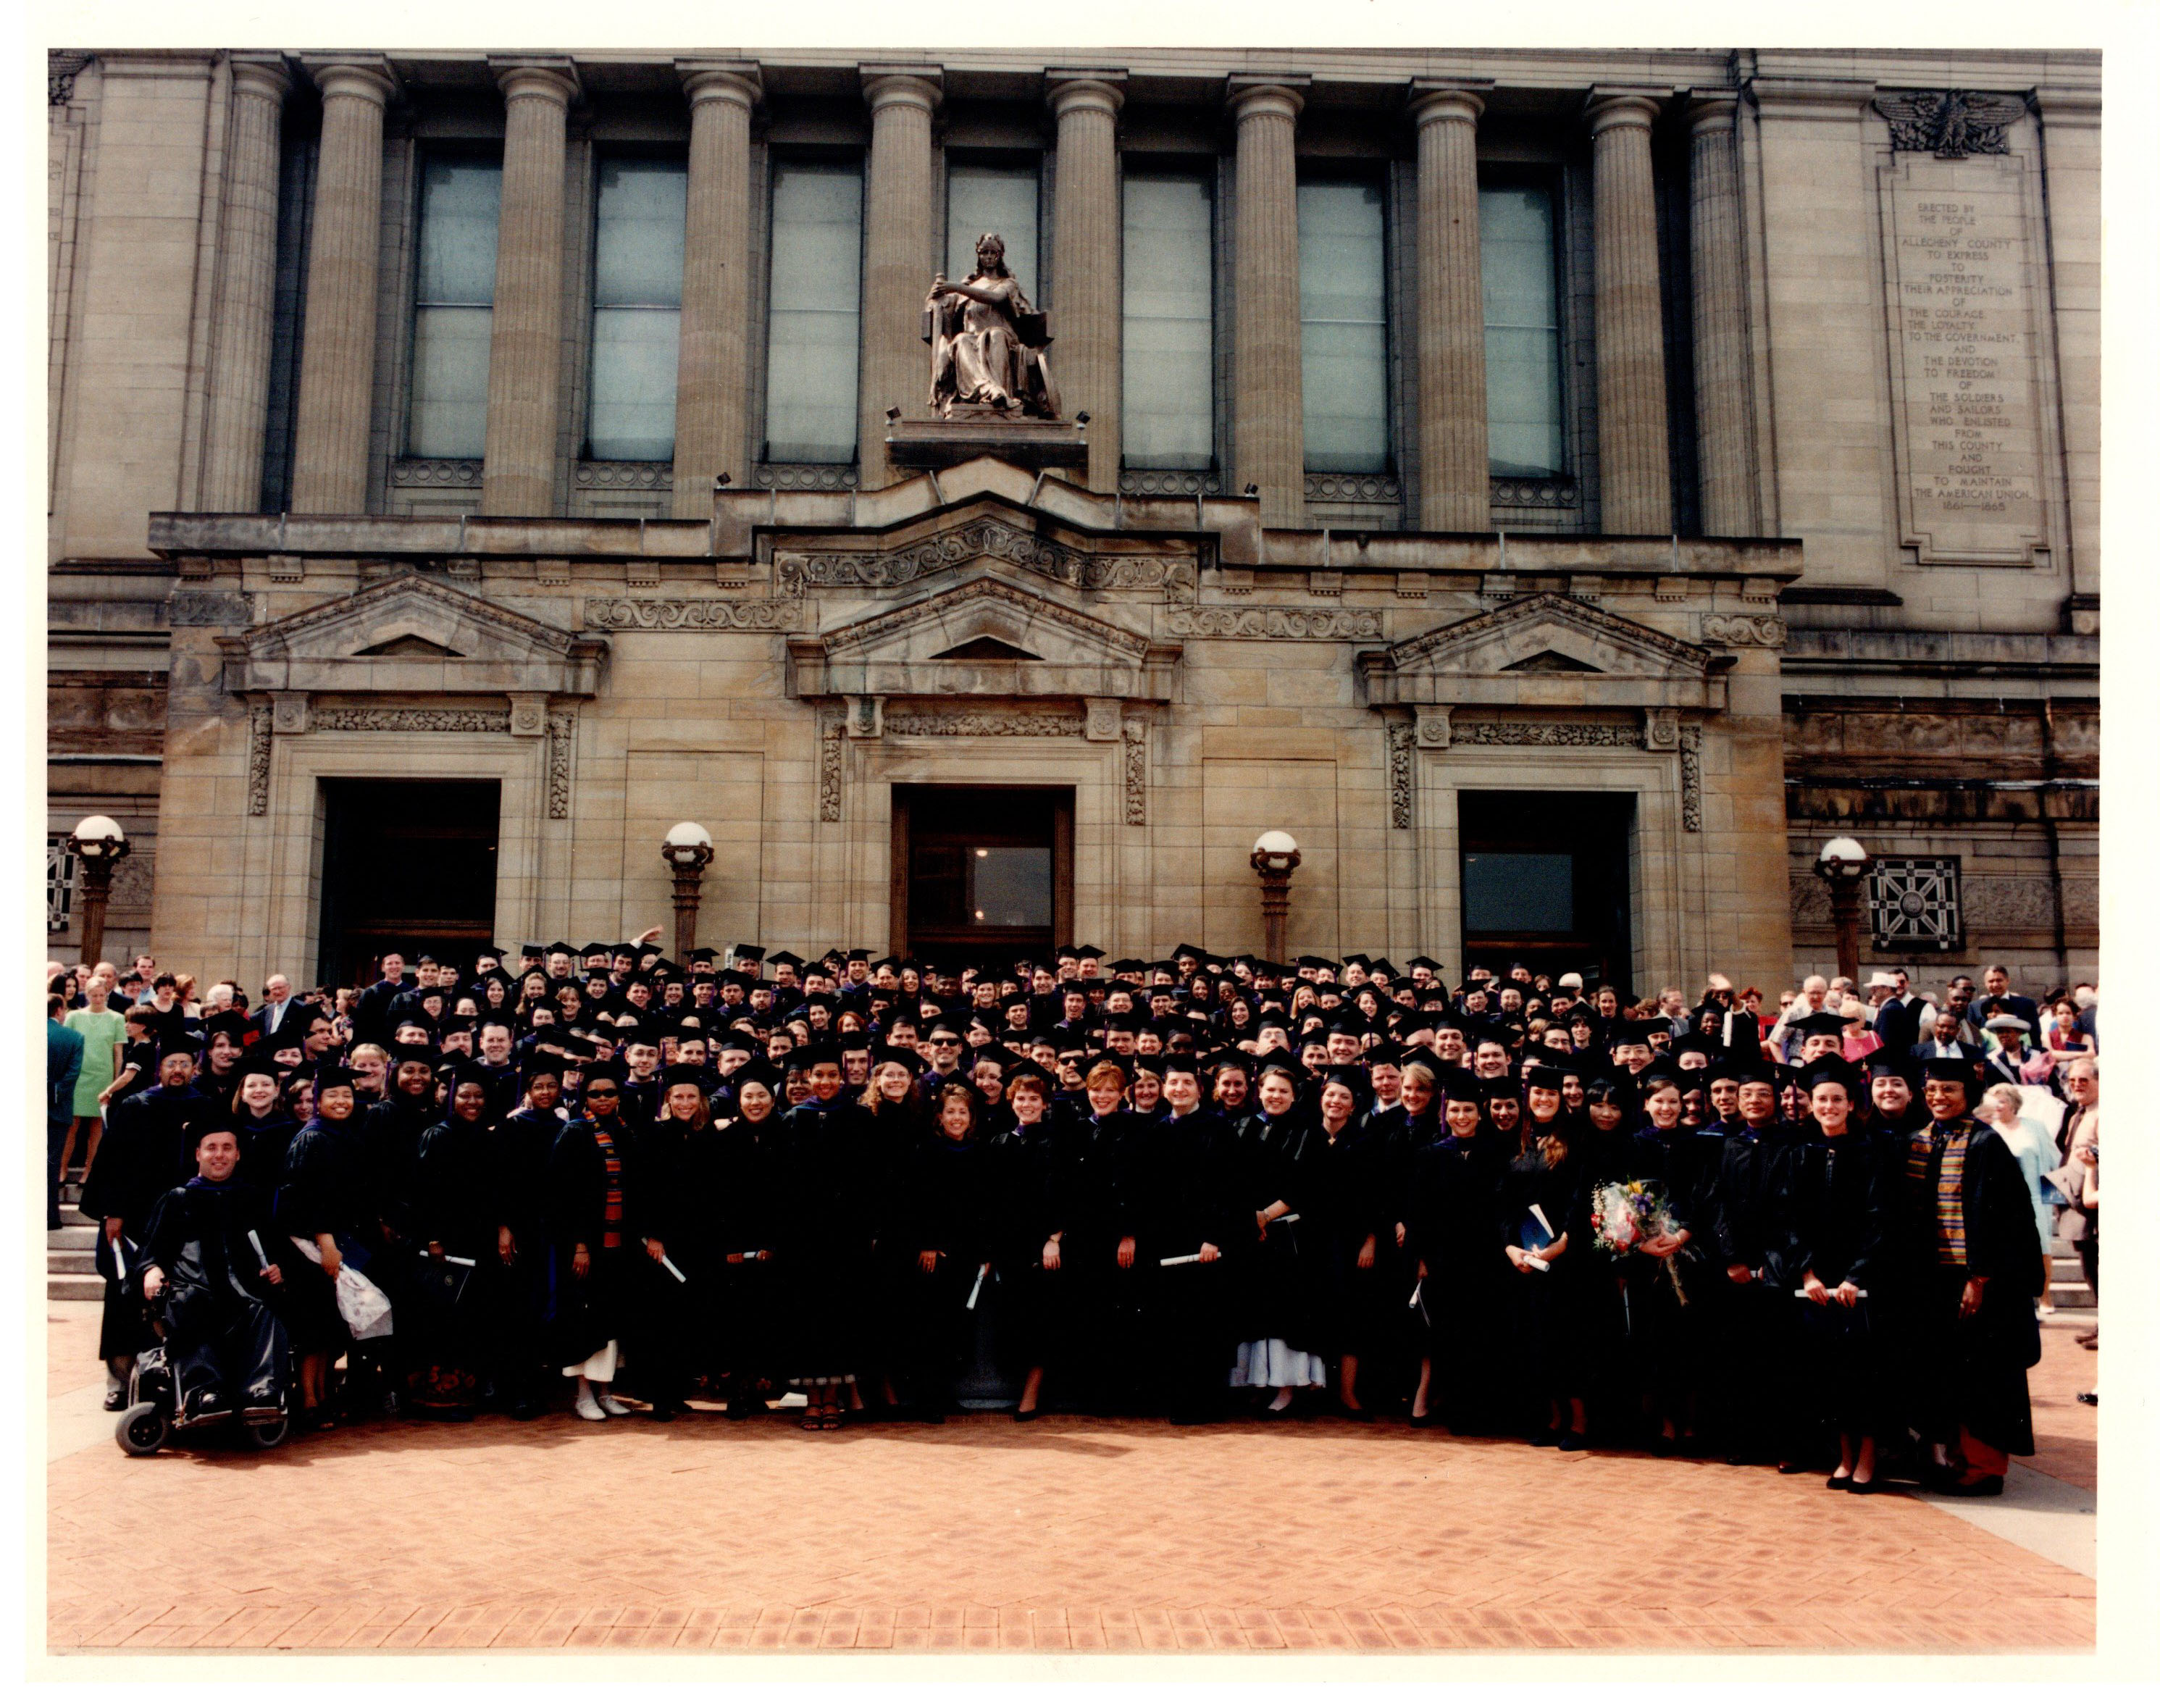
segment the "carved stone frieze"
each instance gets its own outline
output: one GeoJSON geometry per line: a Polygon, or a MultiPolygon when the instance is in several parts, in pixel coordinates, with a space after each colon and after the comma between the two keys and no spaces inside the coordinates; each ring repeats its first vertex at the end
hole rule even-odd
{"type": "Polygon", "coordinates": [[[844,761],[844,732],[842,717],[837,709],[821,712],[818,730],[819,755],[819,816],[822,822],[838,823],[842,819],[842,784],[844,761]]]}
{"type": "Polygon", "coordinates": [[[312,732],[509,734],[512,727],[508,709],[371,706],[353,708],[315,709],[311,712],[309,727],[312,732]]]}
{"type": "Polygon", "coordinates": [[[1701,832],[1700,726],[1692,723],[1683,725],[1680,732],[1680,755],[1683,829],[1688,833],[1701,832]]]}
{"type": "Polygon", "coordinates": [[[1170,610],[1166,619],[1166,632],[1179,637],[1379,641],[1385,637],[1384,613],[1370,610],[1301,609],[1261,605],[1182,606],[1170,610]]]}
{"type": "Polygon", "coordinates": [[[390,485],[399,487],[454,488],[481,486],[484,466],[479,459],[420,459],[395,460],[390,468],[390,485]]]}
{"type": "Polygon", "coordinates": [[[1601,747],[1642,749],[1645,734],[1639,725],[1560,722],[1506,722],[1481,719],[1473,721],[1457,719],[1451,722],[1451,743],[1456,745],[1601,747]]]}
{"type": "Polygon", "coordinates": [[[91,61],[91,55],[76,51],[48,50],[48,94],[49,106],[64,106],[71,101],[75,80],[91,61]]]}
{"type": "Polygon", "coordinates": [[[1347,501],[1399,504],[1402,496],[1399,477],[1386,474],[1326,473],[1307,471],[1304,480],[1306,501],[1347,501]]]}
{"type": "Polygon", "coordinates": [[[1649,708],[1644,714],[1643,738],[1643,745],[1652,751],[1669,751],[1677,750],[1681,737],[1678,718],[1669,708],[1649,708]]]}
{"type": "Polygon", "coordinates": [[[1411,724],[1405,720],[1391,720],[1385,725],[1389,761],[1389,779],[1393,826],[1399,829],[1410,829],[1414,825],[1413,755],[1416,734],[1411,724]]]}
{"type": "Polygon", "coordinates": [[[1174,600],[1191,600],[1197,584],[1194,563],[1174,558],[1107,556],[1077,551],[1002,523],[982,520],[890,552],[781,553],[775,559],[775,584],[783,594],[797,598],[805,589],[830,587],[898,587],[935,573],[986,558],[1032,571],[1068,585],[1087,590],[1161,591],[1174,600]]]}
{"type": "Polygon", "coordinates": [[[571,770],[577,721],[575,711],[567,709],[549,714],[547,721],[548,747],[548,815],[551,819],[567,819],[570,817],[571,770]]]}
{"type": "Polygon", "coordinates": [[[1776,615],[1716,613],[1708,613],[1700,617],[1700,635],[1705,644],[1783,647],[1787,636],[1786,623],[1776,615]]]}
{"type": "Polygon", "coordinates": [[[267,702],[257,702],[249,707],[248,814],[262,817],[267,813],[273,739],[273,709],[267,702]]]}
{"type": "Polygon", "coordinates": [[[672,465],[655,462],[581,461],[576,467],[575,485],[581,490],[669,491],[672,486],[672,465]]]}
{"type": "Polygon", "coordinates": [[[960,711],[890,713],[883,722],[887,735],[919,736],[1047,737],[1079,737],[1087,735],[1088,719],[1079,714],[960,711]]]}
{"type": "Polygon", "coordinates": [[[1147,823],[1147,729],[1145,724],[1130,720],[1124,725],[1124,786],[1125,823],[1129,826],[1145,826],[1147,823]]]}
{"type": "Polygon", "coordinates": [[[803,626],[805,612],[800,600],[787,599],[739,600],[691,599],[615,598],[588,600],[584,617],[587,627],[610,631],[642,630],[726,631],[785,632],[803,626]]]}

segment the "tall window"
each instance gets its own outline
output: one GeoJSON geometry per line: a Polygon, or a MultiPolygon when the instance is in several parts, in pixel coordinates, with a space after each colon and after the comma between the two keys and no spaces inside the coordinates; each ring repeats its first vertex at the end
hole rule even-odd
{"type": "Polygon", "coordinates": [[[589,445],[592,457],[601,459],[664,460],[672,459],[686,213],[687,169],[680,161],[605,158],[600,166],[596,219],[589,445]]]}
{"type": "Polygon", "coordinates": [[[1300,184],[1298,198],[1305,458],[1307,469],[1325,472],[1383,473],[1389,466],[1385,247],[1382,189],[1374,183],[1324,182],[1300,184]]]}
{"type": "Polygon", "coordinates": [[[1560,333],[1553,195],[1543,185],[1482,188],[1479,200],[1490,464],[1496,475],[1540,476],[1560,473],[1563,467],[1560,333]]]}
{"type": "Polygon", "coordinates": [[[859,165],[790,162],[776,162],[772,197],[772,239],[766,438],[767,460],[847,463],[856,457],[860,306],[862,176],[859,165]]]}
{"type": "Polygon", "coordinates": [[[1214,460],[1212,201],[1204,177],[1127,176],[1124,186],[1124,250],[1123,460],[1136,469],[1207,469],[1214,460]]]}
{"type": "Polygon", "coordinates": [[[1039,273],[1038,173],[1034,167],[1005,167],[954,164],[948,167],[946,259],[944,271],[950,280],[963,280],[974,271],[974,245],[982,233],[994,231],[1005,241],[1006,266],[1031,302],[1040,307],[1047,297],[1046,283],[1039,273]]]}
{"type": "Polygon", "coordinates": [[[428,158],[423,169],[408,455],[425,458],[479,458],[484,454],[501,174],[501,164],[449,156],[428,158]]]}

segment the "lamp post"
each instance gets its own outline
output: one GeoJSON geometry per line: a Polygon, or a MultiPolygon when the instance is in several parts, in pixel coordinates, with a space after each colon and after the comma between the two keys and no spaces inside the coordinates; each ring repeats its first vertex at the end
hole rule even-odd
{"type": "Polygon", "coordinates": [[[1259,877],[1262,890],[1262,909],[1265,927],[1267,959],[1278,964],[1286,959],[1286,930],[1290,875],[1301,864],[1301,855],[1295,838],[1286,831],[1272,830],[1264,833],[1254,843],[1251,855],[1251,864],[1259,877]]]}
{"type": "Polygon", "coordinates": [[[67,846],[77,861],[80,877],[81,916],[80,961],[94,968],[102,958],[102,942],[113,871],[117,863],[129,854],[132,846],[123,828],[110,817],[96,813],[83,819],[68,838],[67,846]]]}
{"type": "Polygon", "coordinates": [[[1856,982],[1859,970],[1860,891],[1869,859],[1864,847],[1852,837],[1834,837],[1825,843],[1814,868],[1830,886],[1839,974],[1856,982]]]}
{"type": "Polygon", "coordinates": [[[702,825],[687,820],[673,826],[664,836],[660,853],[672,874],[676,958],[686,964],[696,933],[703,871],[712,859],[714,849],[709,834],[702,825]]]}

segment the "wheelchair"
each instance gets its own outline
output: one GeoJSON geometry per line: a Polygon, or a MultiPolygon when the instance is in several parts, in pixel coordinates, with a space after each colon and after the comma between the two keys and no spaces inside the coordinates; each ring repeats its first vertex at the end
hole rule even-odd
{"type": "Polygon", "coordinates": [[[128,1404],[116,1420],[116,1441],[128,1456],[153,1456],[174,1436],[238,1438],[245,1446],[264,1451],[283,1444],[291,1430],[291,1394],[296,1377],[288,1350],[277,1408],[247,1408],[236,1394],[230,1409],[203,1416],[188,1416],[182,1407],[177,1372],[169,1352],[166,1326],[159,1311],[150,1313],[158,1339],[138,1355],[128,1384],[128,1404]]]}

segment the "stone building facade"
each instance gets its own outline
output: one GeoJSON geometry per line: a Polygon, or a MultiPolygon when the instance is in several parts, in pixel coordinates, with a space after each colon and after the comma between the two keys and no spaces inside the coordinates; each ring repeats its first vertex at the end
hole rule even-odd
{"type": "MultiPolygon", "coordinates": [[[[1060,62],[972,49],[891,65],[834,50],[718,55],[85,51],[50,60],[50,829],[109,810],[135,834],[107,942],[190,970],[341,978],[372,947],[615,937],[667,917],[662,833],[686,818],[713,829],[701,939],[1013,951],[1064,937],[1137,955],[1260,941],[1253,837],[1287,828],[1303,848],[1289,927],[1294,952],[1529,957],[1649,984],[1718,971],[1773,987],[1830,958],[1828,901],[1810,862],[1826,834],[1856,834],[1873,854],[1867,955],[1916,969],[2002,958],[2030,984],[2092,971],[2097,931],[2099,56],[2006,53],[1142,50],[1060,62]],[[1049,329],[1067,425],[1054,454],[994,429],[927,455],[923,292],[994,226],[1049,329]]],[[[56,869],[52,943],[74,940],[56,869]]]]}

